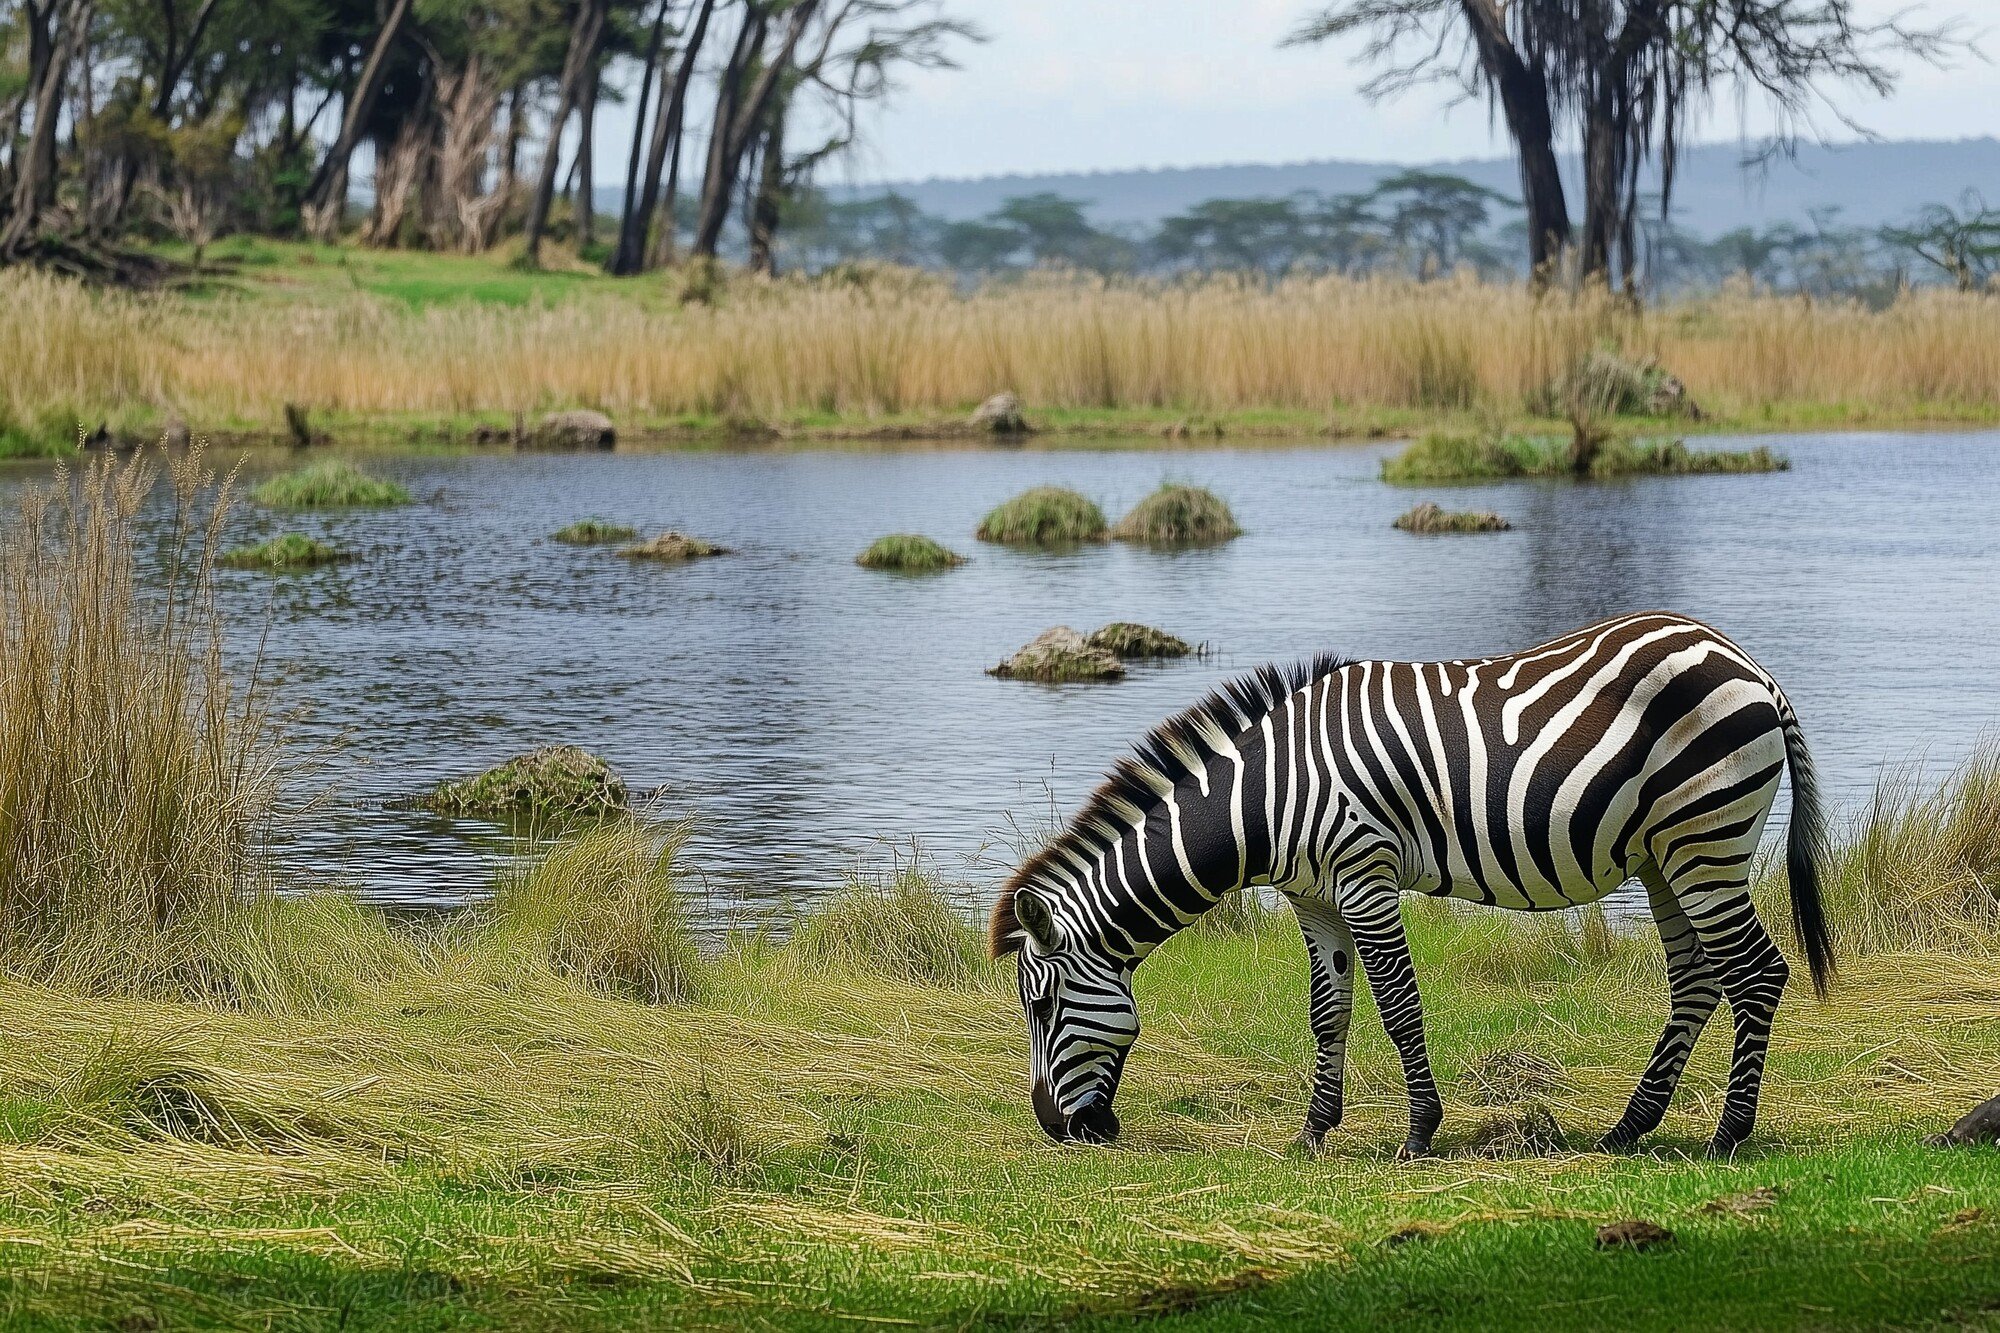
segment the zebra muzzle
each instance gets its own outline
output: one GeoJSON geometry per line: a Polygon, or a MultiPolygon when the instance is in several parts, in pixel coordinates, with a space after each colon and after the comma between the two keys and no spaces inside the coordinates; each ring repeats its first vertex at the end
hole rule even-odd
{"type": "Polygon", "coordinates": [[[1121,1126],[1108,1098],[1093,1096],[1082,1103],[1068,1116],[1064,1137],[1073,1142],[1102,1144],[1111,1142],[1117,1135],[1121,1126]]]}

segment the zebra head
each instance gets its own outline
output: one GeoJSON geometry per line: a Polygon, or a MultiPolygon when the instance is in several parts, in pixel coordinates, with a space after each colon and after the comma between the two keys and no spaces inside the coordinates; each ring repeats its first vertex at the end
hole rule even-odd
{"type": "Polygon", "coordinates": [[[1112,1108],[1126,1056],[1140,1029],[1131,986],[1131,964],[1092,944],[1088,934],[1066,919],[1054,900],[1035,889],[1021,886],[1006,900],[1018,929],[996,947],[1017,949],[1019,992],[1029,1032],[1031,1093],[1035,1114],[1045,1132],[1057,1142],[1110,1142],[1119,1130],[1119,1120],[1112,1108]]]}

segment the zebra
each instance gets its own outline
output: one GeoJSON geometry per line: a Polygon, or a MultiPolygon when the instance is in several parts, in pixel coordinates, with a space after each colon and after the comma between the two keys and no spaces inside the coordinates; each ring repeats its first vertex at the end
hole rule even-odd
{"type": "Polygon", "coordinates": [[[1120,1128],[1112,1103],[1139,1024],[1131,986],[1135,966],[1232,890],[1268,885],[1289,899],[1304,939],[1310,976],[1308,1018],[1316,1049],[1301,1145],[1315,1150],[1342,1118],[1344,1061],[1358,963],[1401,1062],[1411,1114],[1399,1157],[1427,1155],[1444,1113],[1425,1048],[1419,991],[1400,914],[1400,894],[1411,891],[1532,913],[1586,905],[1635,877],[1642,883],[1665,949],[1670,1015],[1622,1118],[1599,1141],[1603,1150],[1625,1150],[1659,1125],[1693,1045],[1722,999],[1732,1011],[1735,1053],[1711,1154],[1728,1156],[1754,1128],[1770,1030],[1790,969],[1755,913],[1748,890],[1765,823],[1788,764],[1793,797],[1786,853],[1793,926],[1817,993],[1824,997],[1836,965],[1818,888],[1826,838],[1811,757],[1793,707],[1774,679],[1720,632],[1681,615],[1655,611],[1610,619],[1512,655],[1438,662],[1356,661],[1327,654],[1289,668],[1261,667],[1154,729],[1118,764],[1067,827],[1009,878],[990,914],[992,956],[1017,955],[1018,990],[1029,1033],[1031,1105],[1044,1131],[1058,1141],[1109,1142],[1120,1128]]]}

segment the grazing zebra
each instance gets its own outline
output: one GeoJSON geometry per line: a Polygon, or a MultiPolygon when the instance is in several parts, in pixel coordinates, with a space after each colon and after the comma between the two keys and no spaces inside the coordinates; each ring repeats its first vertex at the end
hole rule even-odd
{"type": "Polygon", "coordinates": [[[1602,1146],[1622,1149],[1658,1125],[1696,1039],[1722,998],[1729,1001],[1736,1039],[1727,1096],[1710,1151],[1726,1155],[1753,1130],[1770,1028],[1789,969],[1752,909],[1751,866],[1787,761],[1794,795],[1787,854],[1793,922],[1817,991],[1823,995],[1834,964],[1817,885],[1824,838],[1812,763],[1795,714],[1779,685],[1744,652],[1705,624],[1652,612],[1613,619],[1510,656],[1442,662],[1350,661],[1328,655],[1288,670],[1264,667],[1155,729],[1119,764],[1063,833],[1012,876],[991,913],[993,956],[1019,951],[1018,986],[1029,1029],[1033,1110],[1054,1139],[1108,1142],[1119,1129],[1112,1103],[1138,1024],[1131,986],[1134,967],[1233,889],[1269,884],[1288,896],[1303,933],[1310,969],[1309,1020],[1318,1047],[1302,1142],[1314,1147],[1341,1120],[1344,1059],[1358,961],[1401,1060],[1412,1111],[1402,1157],[1427,1153],[1443,1112],[1425,1050],[1419,994],[1398,905],[1410,890],[1516,910],[1556,910],[1593,902],[1634,876],[1643,883],[1665,947],[1671,1014],[1627,1109],[1602,1146]]]}

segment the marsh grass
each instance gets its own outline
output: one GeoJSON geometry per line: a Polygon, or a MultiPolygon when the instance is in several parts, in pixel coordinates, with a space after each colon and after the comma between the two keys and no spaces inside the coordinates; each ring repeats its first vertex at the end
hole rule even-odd
{"type": "Polygon", "coordinates": [[[259,544],[235,548],[222,555],[217,563],[230,568],[282,572],[318,568],[351,560],[350,554],[328,543],[295,532],[286,533],[259,544]]]}
{"type": "Polygon", "coordinates": [[[1010,545],[1058,547],[1105,540],[1108,531],[1104,514],[1095,502],[1068,488],[1048,485],[1031,488],[994,508],[981,521],[975,533],[979,540],[1010,545]]]}
{"type": "Polygon", "coordinates": [[[577,521],[551,534],[551,539],[559,543],[581,546],[611,544],[631,541],[637,534],[634,528],[594,517],[577,521]]]}
{"type": "MultiPolygon", "coordinates": [[[[1386,482],[1425,483],[1572,476],[1576,470],[1576,449],[1572,442],[1504,434],[1431,432],[1382,462],[1381,475],[1386,482]]],[[[1787,470],[1790,463],[1764,445],[1745,450],[1692,450],[1681,440],[1650,441],[1608,437],[1589,441],[1584,467],[1591,478],[1665,475],[1749,474],[1787,470]]]]}
{"type": "Polygon", "coordinates": [[[840,974],[861,973],[915,984],[962,985],[985,970],[983,941],[978,931],[950,904],[938,875],[918,863],[901,865],[888,875],[855,875],[839,893],[800,917],[793,930],[789,951],[805,967],[840,974]]]}
{"type": "Polygon", "coordinates": [[[1426,501],[1414,507],[1393,521],[1392,527],[1418,535],[1494,533],[1512,530],[1512,523],[1500,515],[1486,511],[1446,511],[1434,502],[1426,501]]]}
{"type": "Polygon", "coordinates": [[[863,568],[916,573],[941,571],[967,563],[964,558],[929,537],[917,534],[897,533],[877,538],[855,561],[863,568]]]}
{"type": "Polygon", "coordinates": [[[617,551],[619,555],[628,559],[673,564],[730,554],[730,549],[704,539],[674,530],[668,530],[642,542],[622,547],[617,551]]]}
{"type": "Polygon", "coordinates": [[[1158,546],[1192,546],[1220,544],[1239,536],[1242,532],[1227,504],[1210,490],[1185,484],[1165,483],[1134,507],[1110,531],[1114,539],[1158,546]]]}
{"type": "Polygon", "coordinates": [[[259,503],[272,508],[293,509],[388,507],[411,503],[410,492],[399,483],[371,476],[346,460],[322,460],[270,479],[256,489],[255,498],[259,503]]]}
{"type": "Polygon", "coordinates": [[[141,592],[136,515],[161,480],[153,466],[100,461],[45,488],[27,489],[0,555],[0,904],[0,949],[17,972],[88,989],[171,987],[199,958],[201,928],[261,878],[259,852],[279,777],[276,740],[258,682],[239,686],[225,669],[212,585],[212,560],[229,502],[230,484],[214,488],[197,452],[173,464],[168,477],[174,504],[158,572],[141,592]]]}
{"type": "Polygon", "coordinates": [[[1085,642],[1090,647],[1106,651],[1121,660],[1164,660],[1196,655],[1204,651],[1171,633],[1141,623],[1118,621],[1103,625],[1086,637],[1085,642]]]}

